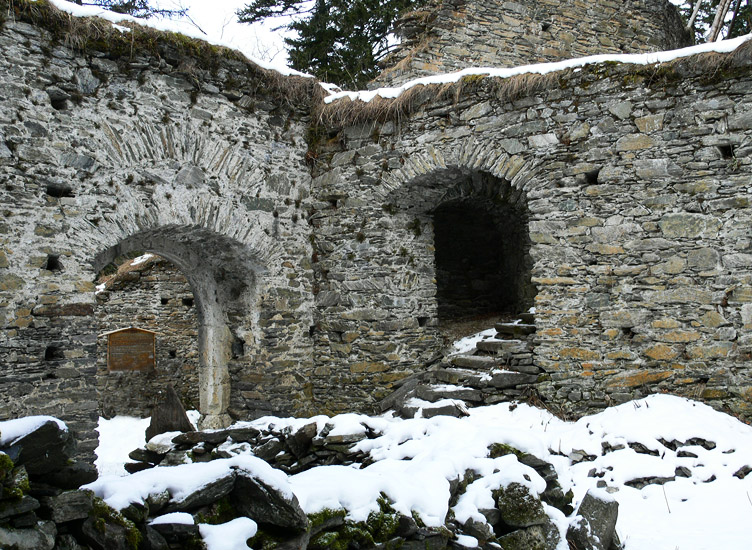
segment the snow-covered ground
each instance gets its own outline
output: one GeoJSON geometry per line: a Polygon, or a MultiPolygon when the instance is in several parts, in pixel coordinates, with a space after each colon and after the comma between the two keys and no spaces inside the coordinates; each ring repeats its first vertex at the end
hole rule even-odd
{"type": "MultiPolygon", "coordinates": [[[[363,433],[366,425],[381,436],[359,442],[357,448],[368,453],[375,462],[369,466],[320,466],[286,479],[307,514],[327,508],[344,508],[353,520],[362,520],[375,508],[378,494],[385,493],[396,510],[404,513],[417,512],[427,525],[441,525],[448,510],[449,482],[470,468],[481,474],[453,509],[457,519],[480,516],[477,509],[487,507],[492,489],[513,481],[523,481],[537,494],[545,485],[535,471],[517,462],[513,454],[489,459],[488,446],[503,442],[550,462],[555,466],[565,491],[572,488],[576,506],[588,490],[600,486],[620,503],[617,529],[627,550],[747,550],[752,539],[752,474],[741,479],[733,475],[752,463],[752,427],[700,403],[669,395],[658,395],[627,403],[572,422],[564,422],[545,411],[525,405],[502,404],[472,409],[468,418],[443,417],[404,419],[347,414],[334,417],[314,417],[320,431],[328,423],[335,425],[330,434],[363,433]],[[674,477],[673,481],[634,488],[635,480],[674,477]]],[[[120,469],[132,447],[122,444],[130,432],[143,434],[144,420],[120,418],[101,422],[98,466],[103,475],[92,487],[112,504],[121,507],[148,491],[138,484],[169,483],[173,492],[199,479],[198,473],[175,471],[175,475],[141,472],[125,480],[103,474],[120,469]]],[[[252,456],[171,468],[205,470],[209,478],[232,465],[264,470],[252,456]]],[[[298,429],[313,419],[267,417],[244,425],[298,429]]],[[[570,520],[553,508],[546,510],[563,530],[570,520]]],[[[284,473],[275,483],[284,487],[284,473]]],[[[250,524],[237,525],[242,529],[251,529],[250,524]]]]}

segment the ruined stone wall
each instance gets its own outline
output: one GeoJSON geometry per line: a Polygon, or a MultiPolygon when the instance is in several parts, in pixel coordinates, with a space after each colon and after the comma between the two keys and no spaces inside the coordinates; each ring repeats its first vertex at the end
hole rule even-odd
{"type": "Polygon", "coordinates": [[[97,344],[97,385],[100,414],[108,418],[117,415],[148,417],[153,407],[159,400],[158,393],[169,385],[173,386],[186,409],[199,409],[199,381],[198,318],[194,297],[187,279],[170,262],[155,256],[106,281],[105,288],[96,292],[97,303],[95,313],[99,324],[97,344]],[[107,337],[103,333],[132,326],[156,332],[156,368],[149,372],[130,372],[108,371],[107,358],[107,337]]]}
{"type": "Polygon", "coordinates": [[[464,276],[459,253],[442,267],[458,285],[481,288],[483,295],[455,294],[457,304],[476,299],[481,310],[504,289],[494,309],[536,307],[535,365],[544,370],[536,387],[545,401],[575,414],[660,390],[696,397],[749,418],[752,395],[752,246],[751,242],[752,106],[749,44],[730,55],[706,54],[671,65],[648,68],[611,64],[513,80],[471,77],[447,91],[436,87],[414,88],[390,111],[384,102],[368,114],[357,104],[331,104],[312,125],[308,101],[319,101],[315,82],[269,74],[229,53],[169,35],[145,36],[135,28],[125,44],[116,35],[75,41],[48,21],[30,23],[17,14],[0,27],[0,325],[0,418],[45,413],[63,417],[82,439],[85,453],[95,446],[97,341],[95,274],[122,254],[146,251],[164,256],[185,276],[195,300],[198,329],[199,407],[214,423],[257,415],[371,410],[408,375],[429,367],[441,355],[440,313],[452,296],[438,292],[437,258],[451,238],[434,239],[435,212],[448,212],[451,225],[480,218],[501,230],[489,238],[464,238],[463,245],[482,258],[479,276],[464,276]]]}
{"type": "Polygon", "coordinates": [[[379,388],[428,360],[441,346],[438,332],[433,212],[439,206],[459,199],[483,203],[492,192],[494,202],[526,206],[538,331],[533,361],[545,371],[536,387],[547,402],[577,414],[661,390],[697,398],[750,419],[752,415],[752,194],[752,80],[749,43],[726,66],[713,54],[658,68],[637,68],[610,64],[526,80],[529,90],[509,96],[519,83],[489,78],[465,79],[458,97],[427,87],[405,101],[399,120],[345,126],[340,134],[342,151],[332,154],[329,167],[313,182],[322,208],[317,229],[319,307],[322,317],[315,356],[349,361],[350,373],[340,384],[365,398],[380,396],[379,388]]]}
{"type": "Polygon", "coordinates": [[[311,366],[311,247],[306,219],[310,179],[305,163],[306,102],[315,92],[311,80],[272,76],[229,52],[174,36],[161,39],[136,29],[124,39],[106,23],[72,29],[70,17],[54,15],[45,4],[2,6],[4,16],[0,30],[0,201],[3,211],[0,234],[0,418],[49,413],[61,417],[77,432],[85,454],[96,446],[95,426],[99,410],[96,391],[97,323],[94,279],[101,268],[121,254],[137,251],[158,252],[177,266],[192,287],[199,319],[199,375],[204,411],[221,421],[226,414],[245,418],[270,412],[289,413],[308,410],[303,373],[311,366]]]}
{"type": "Polygon", "coordinates": [[[551,62],[590,55],[610,53],[637,53],[668,50],[691,45],[691,37],[685,30],[676,8],[666,0],[600,0],[594,1],[572,0],[520,0],[513,2],[494,0],[437,0],[422,10],[406,16],[398,30],[404,40],[401,46],[383,62],[386,69],[371,86],[398,85],[417,77],[456,71],[468,67],[512,67],[534,63],[551,62]]]}

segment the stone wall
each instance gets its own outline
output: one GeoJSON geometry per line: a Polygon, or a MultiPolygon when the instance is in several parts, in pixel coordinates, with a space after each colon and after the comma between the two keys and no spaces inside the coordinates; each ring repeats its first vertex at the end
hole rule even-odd
{"type": "Polygon", "coordinates": [[[312,80],[268,73],[229,50],[137,28],[125,35],[104,22],[79,22],[41,3],[0,3],[3,17],[0,33],[0,198],[4,214],[0,226],[0,361],[0,418],[46,413],[60,415],[77,432],[84,454],[94,449],[99,408],[95,384],[98,328],[94,282],[97,273],[117,256],[137,251],[155,252],[169,260],[184,274],[193,291],[198,317],[200,406],[211,426],[229,422],[229,415],[246,418],[272,412],[291,413],[310,410],[303,374],[311,367],[312,284],[310,231],[306,220],[311,177],[305,164],[308,100],[316,95],[312,80]]]}
{"type": "MultiPolygon", "coordinates": [[[[748,43],[732,56],[710,54],[659,67],[638,68],[609,64],[517,81],[471,77],[458,84],[459,97],[435,87],[426,87],[403,101],[398,121],[342,126],[342,152],[332,155],[330,165],[313,183],[322,202],[338,197],[316,233],[319,256],[319,287],[328,300],[320,309],[328,336],[317,341],[316,357],[350,355],[352,386],[372,388],[386,377],[427,360],[439,347],[435,258],[440,254],[432,225],[442,205],[462,202],[480,205],[489,201],[525,212],[524,223],[529,234],[538,331],[534,361],[544,372],[536,386],[545,401],[575,414],[662,390],[701,399],[749,419],[752,412],[752,297],[752,257],[750,187],[752,172],[752,48],[748,43]],[[357,241],[355,227],[364,237],[357,241]]],[[[468,215],[466,224],[477,224],[478,216],[468,215]]],[[[521,248],[527,246],[523,235],[515,237],[521,248]]],[[[383,103],[374,112],[387,111],[383,103]]]]}
{"type": "Polygon", "coordinates": [[[666,0],[599,0],[595,1],[571,0],[518,0],[514,2],[495,0],[435,0],[423,9],[406,15],[397,31],[403,41],[399,48],[384,61],[385,70],[371,86],[398,85],[417,77],[454,71],[469,67],[511,67],[607,53],[637,53],[668,50],[691,45],[691,36],[684,28],[676,8],[666,0]]]}
{"type": "Polygon", "coordinates": [[[98,324],[94,281],[101,268],[124,254],[147,251],[168,259],[185,277],[196,301],[199,406],[208,427],[259,415],[373,410],[405,377],[429,367],[444,350],[439,323],[477,308],[493,314],[536,307],[535,366],[543,370],[536,387],[544,402],[575,414],[660,390],[698,397],[749,419],[752,415],[752,258],[750,188],[752,169],[752,79],[749,43],[732,54],[705,54],[667,65],[644,67],[608,63],[571,71],[509,79],[471,77],[452,87],[417,87],[396,100],[321,105],[318,85],[311,80],[268,73],[230,52],[174,36],[134,28],[126,39],[103,22],[77,27],[42,4],[0,3],[7,18],[0,29],[0,306],[0,418],[43,412],[63,417],[79,435],[84,453],[93,449],[99,407],[96,386],[98,324]]]}
{"type": "Polygon", "coordinates": [[[126,267],[106,282],[96,294],[97,302],[95,313],[99,326],[97,345],[97,385],[100,414],[108,418],[117,415],[144,417],[150,416],[152,408],[159,400],[158,393],[169,385],[173,385],[185,409],[199,409],[198,377],[199,361],[198,338],[198,321],[194,297],[187,279],[170,263],[156,255],[133,266],[127,260],[126,267]],[[107,338],[103,333],[132,326],[156,332],[156,368],[149,372],[132,372],[108,371],[107,358],[107,338]]]}

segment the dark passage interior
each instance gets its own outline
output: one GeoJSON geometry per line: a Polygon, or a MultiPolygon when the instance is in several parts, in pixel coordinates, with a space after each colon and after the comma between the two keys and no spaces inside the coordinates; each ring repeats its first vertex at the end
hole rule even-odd
{"type": "Polygon", "coordinates": [[[523,212],[508,203],[497,203],[470,197],[443,203],[433,213],[438,312],[440,322],[449,321],[492,313],[517,313],[528,309],[533,303],[535,289],[529,280],[532,263],[529,253],[530,245],[527,228],[527,219],[523,212]]]}

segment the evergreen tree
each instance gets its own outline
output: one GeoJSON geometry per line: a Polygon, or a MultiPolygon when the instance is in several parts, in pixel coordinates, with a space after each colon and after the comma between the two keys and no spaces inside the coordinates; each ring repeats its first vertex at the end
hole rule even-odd
{"type": "Polygon", "coordinates": [[[130,15],[141,18],[147,18],[152,16],[177,17],[185,15],[187,10],[185,9],[167,9],[157,8],[150,4],[150,0],[72,0],[75,4],[82,5],[98,6],[114,12],[130,15]]]}
{"type": "Polygon", "coordinates": [[[378,73],[377,62],[383,58],[395,44],[390,41],[390,30],[399,15],[420,4],[422,0],[253,0],[237,13],[240,21],[250,23],[277,16],[296,16],[285,27],[296,32],[296,37],[284,39],[288,46],[291,66],[295,69],[311,73],[323,80],[353,89],[361,88],[378,73]]]}

